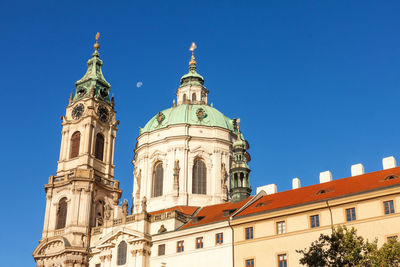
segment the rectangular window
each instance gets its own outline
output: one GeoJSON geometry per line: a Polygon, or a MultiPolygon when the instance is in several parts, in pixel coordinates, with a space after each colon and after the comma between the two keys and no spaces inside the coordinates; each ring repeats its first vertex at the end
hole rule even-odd
{"type": "Polygon", "coordinates": [[[94,266],[96,267],[101,267],[101,264],[99,263],[94,266]]]}
{"type": "Polygon", "coordinates": [[[245,236],[246,240],[253,239],[253,227],[247,227],[249,228],[245,228],[245,236]]]}
{"type": "Polygon", "coordinates": [[[204,248],[203,247],[203,237],[200,237],[196,238],[196,249],[204,248]]]}
{"type": "Polygon", "coordinates": [[[216,234],[216,244],[219,245],[217,244],[222,244],[223,242],[223,233],[220,233],[216,234]]]}
{"type": "Polygon", "coordinates": [[[389,200],[391,201],[385,201],[384,203],[385,215],[392,214],[394,213],[394,209],[393,200],[389,200]]]}
{"type": "Polygon", "coordinates": [[[245,267],[254,267],[255,266],[254,263],[254,259],[249,259],[245,261],[245,267]]]}
{"type": "Polygon", "coordinates": [[[282,254],[278,255],[278,267],[287,267],[287,255],[285,254],[282,254]]]}
{"type": "Polygon", "coordinates": [[[158,246],[158,256],[166,255],[165,254],[165,244],[162,244],[158,246]]]}
{"type": "Polygon", "coordinates": [[[184,241],[178,241],[177,244],[177,252],[183,252],[184,250],[184,241]]]}
{"type": "Polygon", "coordinates": [[[350,209],[346,209],[346,221],[352,221],[356,220],[356,217],[355,208],[348,208],[350,209]]]}
{"type": "Polygon", "coordinates": [[[319,217],[319,215],[312,215],[314,216],[310,216],[310,218],[311,228],[315,228],[320,226],[319,217]]]}
{"type": "Polygon", "coordinates": [[[286,233],[286,230],[285,221],[279,221],[281,222],[277,222],[277,234],[281,234],[286,233]]]}

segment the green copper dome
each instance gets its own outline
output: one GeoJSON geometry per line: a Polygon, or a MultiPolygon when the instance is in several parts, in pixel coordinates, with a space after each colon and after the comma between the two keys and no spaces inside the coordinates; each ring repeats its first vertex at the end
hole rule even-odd
{"type": "Polygon", "coordinates": [[[170,126],[168,125],[183,124],[200,125],[214,127],[219,127],[230,130],[230,131],[234,131],[233,120],[230,119],[216,109],[207,105],[191,104],[183,104],[162,111],[157,114],[152,118],[148,122],[145,127],[140,129],[140,134],[164,128],[170,126]]]}

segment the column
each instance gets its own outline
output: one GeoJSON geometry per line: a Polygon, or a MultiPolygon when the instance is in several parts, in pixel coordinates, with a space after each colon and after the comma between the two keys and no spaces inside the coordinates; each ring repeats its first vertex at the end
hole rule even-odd
{"type": "Polygon", "coordinates": [[[61,160],[67,160],[68,158],[69,147],[68,146],[70,137],[69,136],[69,130],[67,130],[64,132],[63,145],[63,159],[61,160]]]}
{"type": "Polygon", "coordinates": [[[85,132],[84,147],[84,151],[82,152],[86,153],[84,154],[89,153],[90,149],[90,142],[91,128],[90,124],[85,124],[85,132]]]}

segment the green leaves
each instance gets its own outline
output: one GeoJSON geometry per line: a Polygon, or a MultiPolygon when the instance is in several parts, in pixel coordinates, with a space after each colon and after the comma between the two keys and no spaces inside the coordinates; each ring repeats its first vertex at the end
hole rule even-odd
{"type": "Polygon", "coordinates": [[[344,226],[340,226],[330,235],[321,234],[318,240],[314,241],[309,248],[302,250],[296,250],[304,256],[300,260],[300,264],[314,267],[325,266],[337,267],[348,266],[366,267],[371,266],[398,266],[400,262],[400,244],[395,238],[391,239],[378,250],[377,240],[370,242],[362,237],[357,235],[357,232],[355,228],[348,229],[344,226]]]}

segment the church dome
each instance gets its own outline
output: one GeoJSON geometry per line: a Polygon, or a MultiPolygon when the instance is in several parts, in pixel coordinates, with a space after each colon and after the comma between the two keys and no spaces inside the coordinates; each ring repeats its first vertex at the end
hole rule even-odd
{"type": "Polygon", "coordinates": [[[212,107],[207,105],[193,104],[183,104],[161,111],[149,120],[147,124],[142,128],[140,130],[140,134],[160,129],[165,128],[171,125],[182,124],[199,125],[213,127],[219,127],[230,130],[230,131],[234,131],[233,121],[216,109],[212,107]]]}

